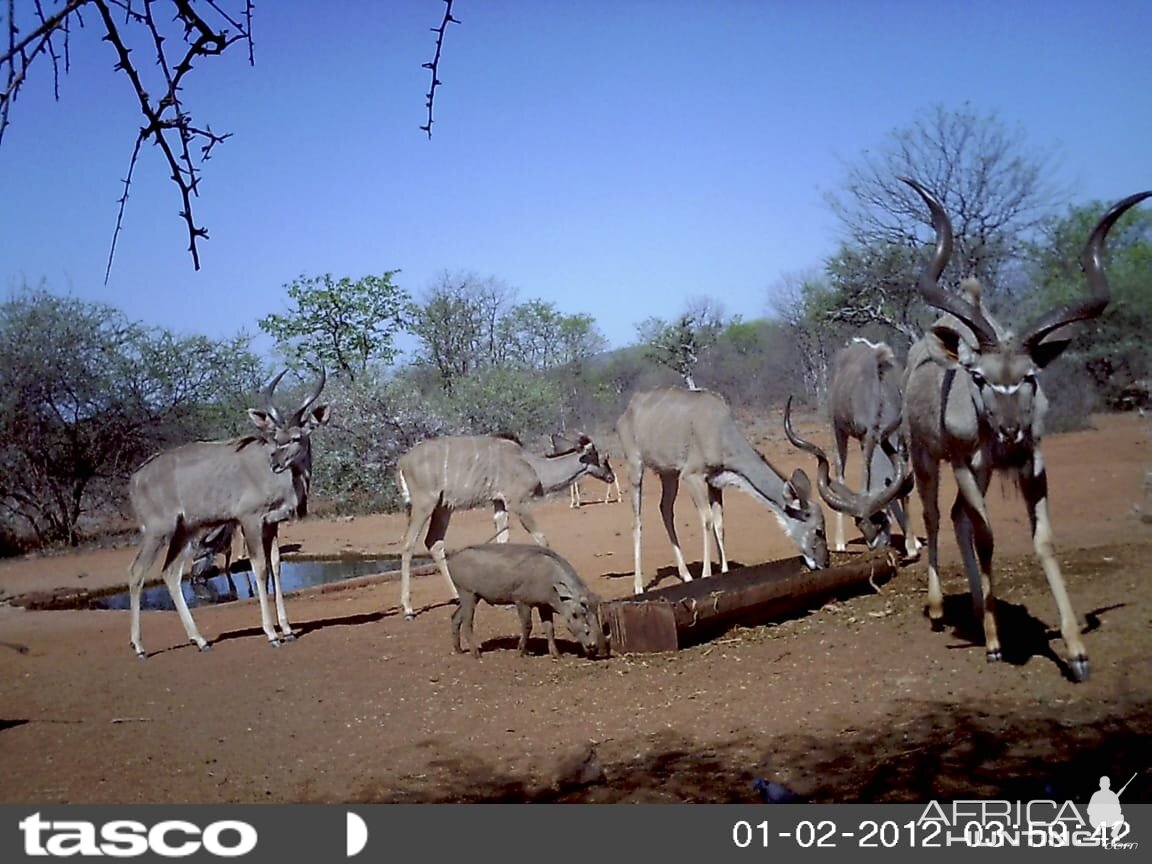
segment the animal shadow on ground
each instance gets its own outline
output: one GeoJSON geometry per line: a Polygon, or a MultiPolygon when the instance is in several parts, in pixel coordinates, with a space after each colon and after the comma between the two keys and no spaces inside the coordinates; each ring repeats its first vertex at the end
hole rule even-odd
{"type": "MultiPolygon", "coordinates": [[[[320,619],[293,624],[293,632],[297,638],[316,631],[335,626],[356,626],[380,620],[400,614],[395,609],[385,612],[363,613],[333,618],[320,619]]],[[[232,640],[254,638],[267,639],[262,627],[253,626],[223,632],[209,642],[209,648],[216,644],[232,640]]],[[[173,651],[196,648],[192,642],[174,645],[147,653],[149,657],[173,651]]]]}
{"type": "MultiPolygon", "coordinates": [[[[655,574],[643,587],[645,592],[661,587],[665,587],[682,584],[678,570],[675,565],[668,565],[658,569],[655,574]]],[[[631,570],[626,572],[611,572],[603,575],[607,579],[623,579],[632,580],[634,574],[631,570]]],[[[694,580],[701,579],[701,562],[691,560],[688,564],[689,571],[692,575],[694,580]]],[[[737,561],[729,560],[729,573],[743,568],[747,565],[737,561]]],[[[711,578],[722,575],[719,570],[719,565],[713,561],[713,573],[711,578]]]]}
{"type": "MultiPolygon", "coordinates": [[[[319,619],[293,624],[293,631],[297,638],[328,627],[349,626],[357,626],[381,620],[387,617],[393,617],[400,613],[395,610],[354,614],[330,618],[319,619]]],[[[226,631],[218,636],[215,642],[221,642],[233,639],[261,637],[266,638],[263,630],[259,625],[236,630],[226,631]]]]}
{"type": "MultiPolygon", "coordinates": [[[[1024,666],[1034,657],[1043,657],[1056,665],[1067,680],[1077,681],[1067,664],[1052,647],[1052,641],[1062,638],[1058,628],[1050,626],[1031,614],[1025,606],[996,598],[996,617],[1001,643],[1003,661],[1018,666],[1024,666]]],[[[945,596],[941,628],[951,628],[952,635],[974,646],[984,646],[983,624],[976,615],[970,594],[966,592],[945,596]]],[[[1101,626],[1100,615],[1124,605],[1124,603],[1091,611],[1084,616],[1086,624],[1081,631],[1087,633],[1101,626]]]]}
{"type": "MultiPolygon", "coordinates": [[[[519,636],[501,636],[483,640],[480,645],[481,654],[485,654],[495,651],[507,651],[515,653],[518,648],[519,636]]],[[[575,642],[557,635],[555,640],[560,654],[584,659],[583,649],[575,642]]],[[[527,649],[528,659],[536,657],[548,657],[547,642],[544,636],[537,637],[533,636],[528,639],[527,649]]]]}
{"type": "Polygon", "coordinates": [[[662,731],[592,745],[593,771],[576,775],[560,766],[582,757],[578,747],[534,768],[530,777],[507,768],[505,763],[433,738],[423,744],[433,757],[420,773],[368,783],[349,791],[348,803],[758,803],[761,799],[753,785],[758,777],[781,783],[806,801],[817,803],[923,803],[963,799],[1086,801],[1105,774],[1115,778],[1141,772],[1124,797],[1125,803],[1152,802],[1151,778],[1152,708],[1136,699],[1070,706],[1056,719],[1038,709],[1016,714],[993,698],[975,707],[910,700],[900,713],[870,728],[769,740],[739,734],[722,743],[695,741],[688,732],[662,731]]]}

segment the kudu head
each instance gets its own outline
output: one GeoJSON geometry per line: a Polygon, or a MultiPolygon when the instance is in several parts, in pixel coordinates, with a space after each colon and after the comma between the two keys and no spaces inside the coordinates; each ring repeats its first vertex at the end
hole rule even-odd
{"type": "Polygon", "coordinates": [[[575,452],[580,452],[580,462],[586,466],[586,473],[601,480],[606,483],[613,483],[616,479],[608,459],[607,455],[601,456],[591,439],[581,433],[574,441],[561,434],[555,433],[551,435],[552,452],[548,454],[550,458],[568,455],[575,452]]]}
{"type": "Polygon", "coordinates": [[[802,438],[793,429],[790,418],[792,396],[787,399],[784,417],[784,428],[789,441],[795,446],[815,456],[818,461],[817,485],[821,496],[832,509],[852,516],[868,547],[874,549],[891,545],[891,525],[886,509],[895,499],[907,496],[912,491],[914,480],[903,459],[898,459],[894,466],[895,476],[887,486],[869,498],[866,493],[857,493],[830,476],[830,462],[824,450],[817,445],[802,438]]]}
{"type": "Polygon", "coordinates": [[[1111,297],[1103,266],[1104,241],[1109,231],[1125,211],[1152,195],[1151,190],[1131,195],[1111,207],[1096,224],[1082,252],[1080,262],[1088,284],[1088,296],[1048,311],[1016,335],[1000,328],[987,317],[980,305],[943,289],[938,281],[951,255],[953,243],[952,224],[938,199],[916,180],[900,176],[900,180],[913,188],[929,207],[936,236],[936,249],[920,278],[919,292],[927,304],[949,314],[932,325],[925,337],[932,359],[947,369],[963,370],[981,423],[988,427],[998,448],[1029,448],[1038,430],[1045,402],[1037,382],[1037,373],[1062,353],[1074,335],[1071,325],[1100,316],[1111,297]]]}
{"type": "Polygon", "coordinates": [[[270,467],[276,474],[291,470],[308,476],[311,469],[311,453],[310,436],[313,429],[328,422],[330,415],[330,406],[326,404],[314,405],[326,382],[325,370],[321,367],[319,378],[314,388],[295,411],[285,419],[273,403],[274,390],[287,371],[280,372],[262,391],[264,409],[249,409],[248,414],[258,431],[258,436],[268,448],[270,467]]]}

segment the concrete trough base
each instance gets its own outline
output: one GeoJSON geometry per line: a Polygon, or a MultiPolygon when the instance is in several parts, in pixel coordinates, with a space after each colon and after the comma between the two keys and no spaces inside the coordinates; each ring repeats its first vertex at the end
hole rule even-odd
{"type": "Polygon", "coordinates": [[[855,555],[842,564],[819,571],[810,571],[800,556],[743,568],[647,592],[627,598],[601,602],[601,617],[610,632],[612,654],[667,652],[710,640],[736,625],[753,626],[793,617],[834,598],[842,598],[868,591],[895,575],[898,557],[894,551],[886,549],[855,555]]]}

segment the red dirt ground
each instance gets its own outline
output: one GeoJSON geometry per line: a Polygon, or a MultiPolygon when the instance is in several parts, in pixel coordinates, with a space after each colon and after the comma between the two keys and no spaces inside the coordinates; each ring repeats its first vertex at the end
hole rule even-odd
{"type": "MultiPolygon", "coordinates": [[[[1023,503],[995,480],[990,492],[1005,663],[986,664],[949,527],[941,541],[948,627],[933,633],[925,616],[924,563],[909,564],[879,590],[778,624],[744,627],[680,652],[584,660],[558,624],[564,656],[553,662],[535,637],[529,658],[517,657],[515,611],[481,605],[475,625],[486,652],[480,661],[450,653],[448,593],[437,575],[414,579],[414,603],[428,607],[411,623],[398,614],[399,585],[383,580],[337,592],[303,591],[286,599],[301,638],[277,650],[266,645],[254,600],[195,610],[197,622],[214,647],[203,655],[187,642],[175,612],[145,612],[142,637],[152,656],[140,662],[129,649],[127,611],[34,611],[0,600],[0,803],[439,802],[447,801],[734,802],[757,801],[751,782],[765,776],[816,802],[917,801],[951,797],[1062,797],[1086,801],[1101,775],[1138,775],[1124,801],[1152,801],[1151,526],[1148,522],[1149,425],[1136,415],[1097,416],[1090,430],[1045,440],[1056,541],[1073,604],[1084,621],[1093,676],[1077,685],[1064,675],[1054,605],[1031,549],[1023,503]]],[[[631,516],[626,502],[569,508],[566,492],[536,508],[549,540],[605,599],[631,592],[631,516]]],[[[0,561],[0,599],[50,589],[122,586],[132,546],[0,561]]],[[[402,514],[346,519],[309,518],[282,531],[283,544],[299,554],[398,554],[402,514]]],[[[748,565],[795,555],[769,513],[736,491],[727,495],[726,530],[731,560],[748,565]]],[[[645,562],[665,586],[675,583],[671,552],[657,515],[657,481],[644,486],[645,562]]],[[[450,549],[488,539],[492,524],[488,512],[457,513],[447,537],[450,549]]],[[[685,494],[676,508],[681,541],[693,567],[699,569],[700,528],[685,494]]],[[[810,463],[774,433],[752,439],[782,469],[810,463]]],[[[829,440],[811,420],[800,427],[823,444],[829,440]]],[[[598,501],[604,485],[588,480],[584,490],[598,501]]],[[[940,498],[946,514],[953,493],[948,485],[940,498]]]]}

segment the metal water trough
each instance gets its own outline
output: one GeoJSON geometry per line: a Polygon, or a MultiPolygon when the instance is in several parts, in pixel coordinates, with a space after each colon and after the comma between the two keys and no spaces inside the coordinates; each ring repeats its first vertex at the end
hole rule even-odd
{"type": "Polygon", "coordinates": [[[786,619],[818,606],[832,598],[856,595],[890,578],[896,572],[896,556],[889,549],[855,555],[847,562],[819,571],[808,570],[801,556],[742,568],[616,600],[601,602],[601,619],[608,626],[613,654],[675,651],[705,641],[737,625],[751,626],[786,619]]]}

